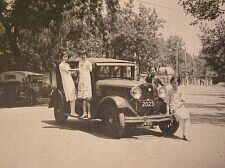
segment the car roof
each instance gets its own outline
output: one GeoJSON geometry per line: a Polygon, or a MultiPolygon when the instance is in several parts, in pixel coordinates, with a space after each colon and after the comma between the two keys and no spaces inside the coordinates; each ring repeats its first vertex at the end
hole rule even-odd
{"type": "MultiPolygon", "coordinates": [[[[125,60],[121,60],[109,58],[102,58],[90,57],[92,58],[87,58],[87,60],[88,60],[92,63],[122,63],[135,64],[134,62],[125,60]]],[[[76,59],[71,59],[67,62],[79,61],[82,59],[80,58],[74,58],[76,59]]]]}
{"type": "Polygon", "coordinates": [[[35,75],[39,76],[43,75],[43,74],[31,72],[29,71],[7,71],[0,73],[3,75],[7,75],[11,74],[20,73],[24,74],[26,76],[30,75],[34,75],[37,76],[35,75]]]}
{"type": "Polygon", "coordinates": [[[175,73],[174,69],[172,67],[166,66],[168,67],[160,67],[158,71],[159,74],[166,74],[167,72],[167,75],[174,75],[175,73]]]}

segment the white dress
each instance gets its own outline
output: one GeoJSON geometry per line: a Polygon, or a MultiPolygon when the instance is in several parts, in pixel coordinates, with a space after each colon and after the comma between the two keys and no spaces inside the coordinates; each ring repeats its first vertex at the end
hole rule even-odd
{"type": "Polygon", "coordinates": [[[66,101],[71,101],[76,100],[76,91],[75,87],[74,82],[71,75],[69,71],[70,69],[70,67],[68,63],[62,62],[59,64],[59,68],[62,80],[63,88],[65,93],[66,101]]]}
{"type": "Polygon", "coordinates": [[[178,87],[178,90],[177,91],[173,90],[172,86],[167,92],[167,94],[164,100],[170,107],[170,110],[175,111],[174,114],[175,117],[177,121],[184,119],[189,119],[190,117],[189,113],[188,112],[184,106],[183,102],[180,100],[184,100],[184,96],[182,92],[178,87]]]}
{"type": "Polygon", "coordinates": [[[92,93],[91,80],[90,72],[92,71],[92,66],[91,62],[87,60],[83,61],[81,60],[79,63],[79,76],[78,93],[78,98],[83,99],[89,99],[89,101],[92,97],[92,93]]]}

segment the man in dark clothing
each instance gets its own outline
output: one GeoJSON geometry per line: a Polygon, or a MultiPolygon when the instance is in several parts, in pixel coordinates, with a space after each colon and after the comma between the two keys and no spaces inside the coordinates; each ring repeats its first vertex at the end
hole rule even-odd
{"type": "Polygon", "coordinates": [[[148,77],[145,78],[147,79],[145,79],[147,83],[151,83],[154,87],[158,87],[159,85],[164,86],[165,86],[162,81],[158,78],[156,74],[158,72],[155,70],[158,70],[154,67],[153,66],[150,70],[148,77]]]}

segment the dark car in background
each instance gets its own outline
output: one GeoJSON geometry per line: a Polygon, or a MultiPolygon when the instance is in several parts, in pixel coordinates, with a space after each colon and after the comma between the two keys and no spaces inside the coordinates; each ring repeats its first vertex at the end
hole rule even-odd
{"type": "Polygon", "coordinates": [[[27,71],[8,71],[0,74],[0,104],[1,106],[28,105],[33,105],[37,103],[39,98],[48,98],[51,92],[51,86],[45,82],[43,80],[43,74],[36,73],[27,71]]]}
{"type": "MultiPolygon", "coordinates": [[[[128,61],[104,58],[89,58],[88,60],[92,63],[93,69],[91,74],[92,80],[92,88],[93,98],[91,104],[91,112],[92,118],[100,120],[105,134],[114,138],[120,138],[123,136],[125,127],[153,126],[159,126],[162,132],[167,135],[173,135],[177,130],[179,125],[173,116],[167,109],[166,105],[163,100],[163,96],[165,96],[166,88],[156,89],[149,83],[142,83],[136,80],[136,73],[135,71],[136,67],[135,63],[128,61]]],[[[70,113],[70,107],[68,102],[66,102],[62,86],[61,77],[57,66],[52,76],[53,78],[51,81],[57,82],[53,85],[56,87],[52,94],[49,107],[54,107],[54,112],[55,120],[60,123],[66,122],[70,113]]],[[[77,69],[79,63],[79,59],[76,59],[67,61],[75,74],[79,73],[77,69]]],[[[82,115],[82,107],[81,100],[76,100],[76,112],[82,115]]],[[[76,76],[74,78],[74,82],[76,86],[78,81],[76,76]]]]}

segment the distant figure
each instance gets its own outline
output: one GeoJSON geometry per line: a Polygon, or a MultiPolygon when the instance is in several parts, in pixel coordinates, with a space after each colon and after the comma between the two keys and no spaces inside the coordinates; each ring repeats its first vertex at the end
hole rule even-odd
{"type": "Polygon", "coordinates": [[[145,80],[146,80],[147,83],[151,83],[154,87],[158,87],[159,85],[164,86],[163,82],[157,77],[157,69],[154,67],[153,66],[150,70],[150,71],[148,75],[145,80]]]}
{"type": "Polygon", "coordinates": [[[180,85],[180,78],[178,78],[172,77],[170,81],[171,86],[172,86],[170,90],[167,91],[167,94],[164,100],[169,106],[170,108],[171,113],[174,114],[175,117],[178,122],[179,120],[179,124],[183,132],[183,139],[187,141],[188,141],[188,132],[190,125],[190,116],[188,112],[185,108],[183,104],[183,102],[185,102],[183,93],[182,92],[178,86],[180,85]]]}
{"type": "Polygon", "coordinates": [[[86,59],[86,52],[84,51],[80,53],[81,60],[79,63],[79,75],[78,92],[78,98],[83,100],[83,115],[79,118],[90,118],[91,116],[90,106],[90,102],[92,98],[92,93],[91,78],[92,66],[91,62],[86,59]]]}
{"type": "Polygon", "coordinates": [[[62,83],[66,99],[66,101],[70,101],[71,112],[71,116],[72,115],[76,116],[77,114],[75,112],[75,101],[77,97],[76,96],[76,91],[73,79],[72,78],[70,70],[71,69],[68,63],[65,62],[68,60],[68,54],[64,53],[64,55],[62,55],[62,59],[60,65],[59,63],[59,68],[62,80],[62,83]]]}
{"type": "Polygon", "coordinates": [[[201,78],[200,81],[200,85],[204,85],[205,82],[204,79],[201,78]]]}

